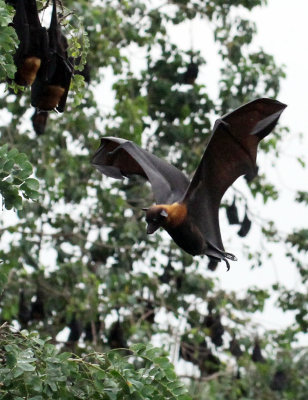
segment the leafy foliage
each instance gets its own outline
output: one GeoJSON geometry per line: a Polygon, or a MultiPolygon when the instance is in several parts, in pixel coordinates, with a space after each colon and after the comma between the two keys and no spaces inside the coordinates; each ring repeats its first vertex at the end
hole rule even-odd
{"type": "Polygon", "coordinates": [[[39,188],[39,183],[36,179],[28,177],[33,173],[32,166],[28,160],[26,153],[21,153],[15,148],[8,150],[8,145],[6,144],[0,147],[0,192],[4,200],[4,206],[8,209],[14,208],[18,210],[22,208],[22,199],[21,194],[28,199],[37,200],[39,196],[38,190],[39,188]]]}
{"type": "Polygon", "coordinates": [[[80,357],[68,352],[59,352],[55,346],[40,338],[34,333],[30,334],[26,331],[14,334],[6,326],[2,326],[0,332],[0,356],[2,361],[0,369],[1,389],[1,399],[15,399],[24,398],[25,394],[31,400],[56,399],[81,399],[85,398],[111,400],[117,399],[160,400],[188,400],[192,399],[178,379],[171,364],[165,354],[160,349],[143,345],[134,346],[129,351],[113,350],[104,354],[94,353],[80,357]]]}
{"type": "Polygon", "coordinates": [[[4,0],[0,0],[0,46],[1,50],[0,59],[0,81],[4,81],[7,77],[13,79],[16,71],[16,68],[14,64],[13,57],[16,48],[18,43],[17,35],[12,27],[8,26],[12,21],[13,15],[13,9],[6,4],[4,0]]]}

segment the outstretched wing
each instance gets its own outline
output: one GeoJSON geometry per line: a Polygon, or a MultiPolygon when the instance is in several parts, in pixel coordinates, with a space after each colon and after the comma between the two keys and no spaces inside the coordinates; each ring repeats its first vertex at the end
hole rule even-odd
{"type": "Polygon", "coordinates": [[[187,206],[189,215],[200,230],[209,244],[223,251],[224,250],[220,232],[218,215],[220,203],[223,195],[228,188],[239,176],[244,175],[250,180],[257,174],[256,157],[258,144],[275,126],[286,105],[274,100],[261,98],[244,105],[216,121],[212,135],[199,165],[183,199],[187,206]]]}
{"type": "Polygon", "coordinates": [[[170,204],[180,199],[185,192],[189,184],[189,181],[182,172],[175,167],[169,164],[165,161],[142,149],[132,142],[124,139],[112,137],[105,137],[101,139],[101,145],[93,157],[92,164],[102,173],[110,177],[121,179],[135,174],[143,177],[149,181],[152,187],[155,199],[157,203],[170,204]]]}

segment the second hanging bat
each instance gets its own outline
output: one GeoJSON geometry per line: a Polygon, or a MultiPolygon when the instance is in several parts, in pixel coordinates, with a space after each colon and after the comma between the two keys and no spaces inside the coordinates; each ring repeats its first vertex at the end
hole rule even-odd
{"type": "Polygon", "coordinates": [[[101,138],[101,145],[95,154],[92,160],[93,165],[102,173],[108,176],[119,179],[136,174],[142,176],[150,182],[157,204],[146,209],[147,233],[152,234],[160,227],[164,228],[181,248],[191,255],[206,255],[217,261],[224,260],[229,270],[228,259],[236,260],[235,255],[225,252],[221,237],[218,214],[221,200],[223,195],[228,188],[239,176],[244,175],[251,180],[257,173],[256,159],[258,143],[273,130],[286,105],[274,100],[264,98],[260,98],[244,105],[222,117],[216,121],[211,137],[197,169],[191,181],[179,170],[165,161],[142,149],[132,142],[123,139],[112,137],[101,138]]]}

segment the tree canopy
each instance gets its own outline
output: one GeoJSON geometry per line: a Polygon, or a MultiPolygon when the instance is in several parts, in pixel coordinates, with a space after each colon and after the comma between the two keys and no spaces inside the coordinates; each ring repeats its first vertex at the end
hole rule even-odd
{"type": "MultiPolygon", "coordinates": [[[[296,270],[301,281],[301,290],[295,291],[275,282],[271,291],[254,285],[243,293],[223,290],[216,272],[225,270],[201,257],[194,258],[183,252],[162,232],[146,236],[143,209],[154,202],[149,187],[140,179],[118,182],[101,176],[91,165],[90,159],[98,147],[100,136],[114,136],[132,140],[171,162],[191,176],[201,158],[215,118],[257,97],[277,98],[284,72],[271,55],[253,45],[257,26],[242,11],[266,4],[264,0],[181,0],[149,2],[144,0],[63,1],[61,25],[69,41],[70,56],[79,58],[64,114],[50,112],[44,134],[37,135],[32,127],[29,88],[19,88],[12,81],[15,71],[13,56],[19,41],[10,25],[15,10],[0,0],[0,62],[1,98],[0,189],[3,205],[11,214],[2,210],[0,260],[1,324],[5,324],[0,331],[0,399],[85,398],[122,399],[306,399],[308,392],[306,379],[308,351],[295,346],[301,333],[307,333],[307,269],[308,227],[299,227],[285,234],[278,231],[274,221],[262,220],[250,210],[255,199],[279,201],[279,192],[260,165],[260,173],[249,185],[243,181],[224,198],[221,211],[223,229],[236,233],[229,225],[230,215],[238,212],[241,217],[242,236],[236,236],[237,246],[247,259],[247,269],[235,274],[249,274],[251,268],[266,268],[271,254],[271,243],[279,243],[287,260],[296,270]],[[193,84],[185,82],[185,74],[193,62],[202,71],[208,60],[205,42],[202,51],[193,47],[186,51],[172,41],[174,27],[191,25],[197,21],[210,27],[220,61],[217,98],[209,93],[207,81],[212,77],[200,74],[193,84]],[[254,318],[276,297],[276,307],[285,312],[292,311],[295,317],[294,322],[282,330],[269,330],[259,326],[254,318]],[[251,248],[243,238],[247,220],[257,227],[267,243],[266,247],[251,248]],[[177,376],[164,352],[169,351],[177,376]],[[88,70],[87,83],[81,73],[85,65],[88,70]]],[[[275,162],[289,128],[279,125],[261,146],[260,151],[275,162]]],[[[308,205],[308,192],[299,191],[295,201],[308,205]]],[[[37,1],[43,20],[48,12],[47,1],[37,1]]]]}

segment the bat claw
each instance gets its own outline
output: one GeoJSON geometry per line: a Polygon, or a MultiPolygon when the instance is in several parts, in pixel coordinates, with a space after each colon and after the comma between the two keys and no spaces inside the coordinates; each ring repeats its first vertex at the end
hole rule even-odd
{"type": "Polygon", "coordinates": [[[230,265],[227,259],[225,258],[224,260],[226,264],[227,269],[227,273],[230,269],[230,265]]]}
{"type": "Polygon", "coordinates": [[[213,129],[215,130],[216,127],[216,130],[219,125],[220,125],[229,132],[230,132],[230,124],[225,121],[224,120],[220,118],[215,121],[215,124],[213,129]]]}

